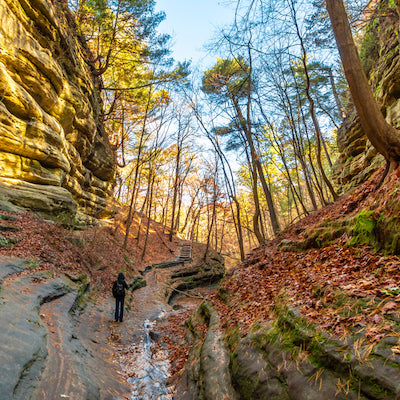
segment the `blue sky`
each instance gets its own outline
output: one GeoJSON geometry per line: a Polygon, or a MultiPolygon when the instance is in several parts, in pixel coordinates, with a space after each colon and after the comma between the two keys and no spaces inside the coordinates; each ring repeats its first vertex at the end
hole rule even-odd
{"type": "Polygon", "coordinates": [[[233,11],[232,6],[228,6],[226,1],[210,0],[157,0],[156,11],[163,10],[166,14],[166,19],[159,25],[159,31],[163,33],[167,33],[171,35],[173,39],[173,57],[178,61],[182,61],[192,59],[192,65],[197,66],[209,66],[213,64],[216,56],[207,56],[206,52],[202,47],[213,37],[213,33],[221,27],[231,22],[233,17],[233,11]]]}

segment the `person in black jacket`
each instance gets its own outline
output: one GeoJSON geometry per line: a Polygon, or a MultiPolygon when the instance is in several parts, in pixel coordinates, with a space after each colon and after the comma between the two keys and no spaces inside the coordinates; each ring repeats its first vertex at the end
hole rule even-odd
{"type": "Polygon", "coordinates": [[[115,321],[118,322],[122,322],[123,320],[124,301],[125,297],[125,289],[128,289],[128,285],[125,281],[124,273],[120,272],[116,281],[114,282],[112,290],[113,296],[114,296],[116,300],[115,315],[115,321]]]}

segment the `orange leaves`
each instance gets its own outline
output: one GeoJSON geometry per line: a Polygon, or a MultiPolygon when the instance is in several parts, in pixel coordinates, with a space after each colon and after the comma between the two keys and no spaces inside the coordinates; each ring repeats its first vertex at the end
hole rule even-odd
{"type": "Polygon", "coordinates": [[[400,345],[396,345],[398,346],[393,346],[391,349],[392,352],[396,354],[400,354],[400,345]]]}
{"type": "Polygon", "coordinates": [[[400,297],[394,289],[400,280],[400,261],[398,257],[382,257],[373,252],[366,246],[355,248],[344,247],[339,244],[320,249],[311,249],[305,252],[281,252],[277,250],[277,240],[264,247],[254,250],[242,265],[236,268],[232,277],[222,284],[231,294],[229,308],[214,296],[212,300],[217,306],[226,326],[238,325],[243,336],[255,323],[264,321],[273,317],[272,313],[275,297],[283,291],[290,307],[297,307],[310,322],[315,323],[322,329],[337,335],[342,335],[350,331],[364,331],[371,342],[377,341],[391,332],[393,328],[386,315],[397,312],[400,297]],[[397,297],[390,296],[393,292],[397,297]],[[386,291],[390,298],[388,302],[386,291]]]}
{"type": "Polygon", "coordinates": [[[399,307],[398,306],[397,303],[393,301],[389,301],[382,307],[381,312],[384,314],[389,313],[387,312],[392,311],[399,307]]]}

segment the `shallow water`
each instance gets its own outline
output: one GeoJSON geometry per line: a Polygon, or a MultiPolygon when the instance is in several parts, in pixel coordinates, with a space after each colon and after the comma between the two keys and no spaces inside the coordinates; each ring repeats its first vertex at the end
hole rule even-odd
{"type": "Polygon", "coordinates": [[[166,349],[155,348],[150,336],[150,332],[156,323],[156,319],[152,321],[146,320],[143,324],[143,336],[141,341],[134,345],[135,361],[134,359],[135,370],[135,374],[129,381],[133,388],[131,396],[131,400],[171,400],[173,396],[173,388],[167,386],[167,380],[169,377],[169,361],[166,349]]]}

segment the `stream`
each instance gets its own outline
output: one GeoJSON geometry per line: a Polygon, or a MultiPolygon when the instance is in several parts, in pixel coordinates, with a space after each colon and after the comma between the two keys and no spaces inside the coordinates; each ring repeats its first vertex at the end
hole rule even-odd
{"type": "Polygon", "coordinates": [[[132,390],[129,399],[134,400],[172,400],[174,388],[168,385],[170,361],[167,351],[164,347],[160,346],[151,338],[157,336],[155,329],[158,320],[163,317],[169,312],[173,312],[171,307],[164,302],[165,285],[169,280],[172,271],[164,269],[165,270],[151,270],[146,275],[147,286],[133,292],[132,296],[129,300],[123,324],[115,323],[111,324],[112,335],[117,338],[119,345],[119,358],[118,362],[132,390]]]}
{"type": "MultiPolygon", "coordinates": [[[[172,400],[175,392],[175,385],[171,383],[170,368],[170,359],[167,349],[159,343],[159,334],[157,330],[157,323],[165,324],[168,315],[175,312],[172,307],[165,302],[165,292],[166,286],[170,281],[170,276],[174,272],[174,268],[156,269],[149,271],[146,275],[147,286],[139,289],[134,292],[129,300],[126,315],[122,324],[111,322],[112,337],[117,338],[119,353],[119,365],[131,388],[130,400],[172,400]]],[[[174,304],[180,309],[190,309],[194,311],[201,300],[190,298],[183,295],[174,298],[174,304]]],[[[212,289],[210,288],[197,289],[205,295],[212,289]]]]}
{"type": "Polygon", "coordinates": [[[134,389],[130,398],[133,400],[171,400],[173,397],[173,388],[167,386],[166,382],[169,377],[169,360],[167,351],[162,349],[155,350],[150,334],[151,330],[156,325],[156,321],[145,320],[143,327],[143,337],[141,341],[135,345],[135,350],[136,358],[134,363],[136,367],[137,371],[133,377],[128,380],[128,381],[134,389]]]}

